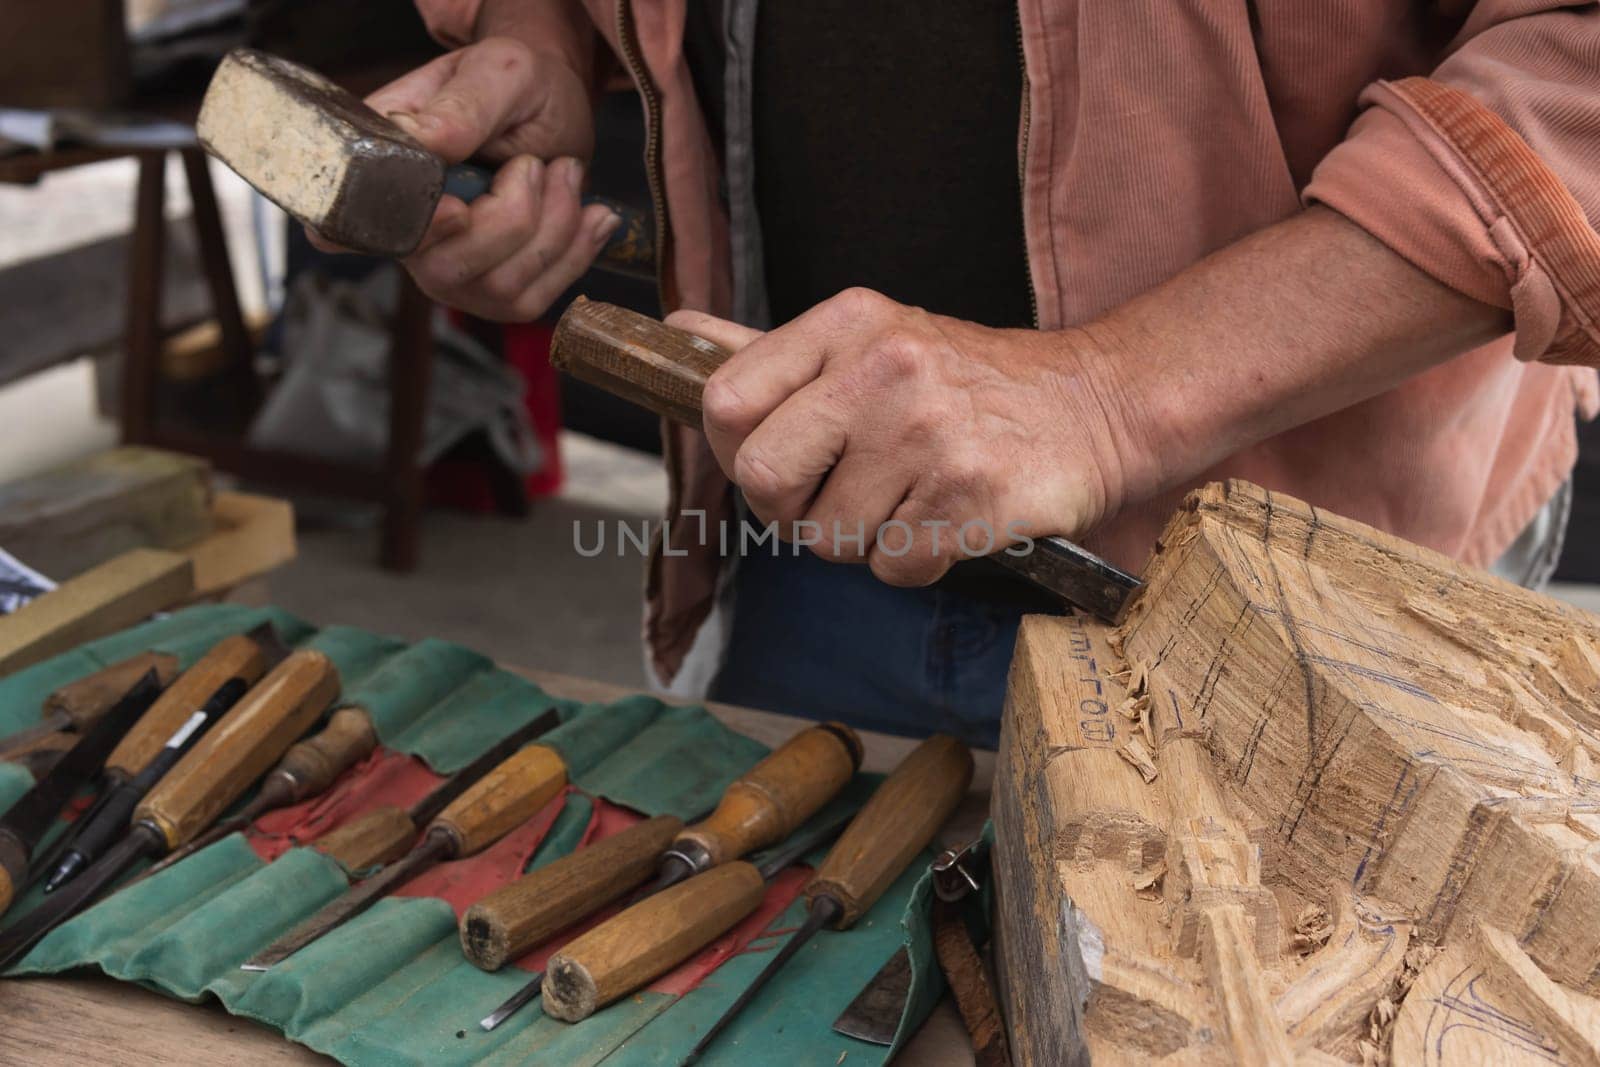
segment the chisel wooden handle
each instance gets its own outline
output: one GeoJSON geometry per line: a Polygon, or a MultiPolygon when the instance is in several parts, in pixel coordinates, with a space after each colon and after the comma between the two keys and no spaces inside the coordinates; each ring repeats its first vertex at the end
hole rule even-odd
{"type": "Polygon", "coordinates": [[[315,735],[291,746],[274,771],[291,779],[293,784],[293,799],[297,801],[323,792],[344,771],[369,755],[377,747],[378,739],[369,713],[360,707],[348,706],[335,711],[325,727],[315,735]]]}
{"type": "Polygon", "coordinates": [[[373,867],[390,863],[404,856],[417,839],[420,829],[414,824],[408,811],[401,807],[387,805],[366,812],[314,841],[311,846],[337,862],[352,876],[373,867]]]}
{"type": "Polygon", "coordinates": [[[824,723],[801,731],[729,786],[711,816],[680,834],[673,847],[680,851],[702,853],[706,862],[694,864],[698,870],[720,864],[788,837],[795,829],[842,789],[860,765],[862,746],[854,731],[840,723],[824,723]]]}
{"type": "Polygon", "coordinates": [[[648,819],[532,872],[481,899],[464,912],[459,928],[465,958],[483,970],[494,971],[573,923],[588,916],[646,880],[655,870],[661,854],[684,827],[681,819],[665,815],[648,819]]]}
{"type": "Polygon", "coordinates": [[[708,377],[729,358],[730,353],[714,343],[628,309],[578,297],[560,319],[552,339],[551,362],[558,369],[667,418],[699,429],[702,423],[702,394],[708,377]]]}
{"type": "Polygon", "coordinates": [[[119,700],[149,670],[156,670],[159,684],[164,687],[172,683],[178,672],[179,661],[176,656],[164,653],[144,652],[111,665],[56,690],[45,699],[43,706],[44,717],[62,716],[62,727],[82,732],[119,700]]]}
{"type": "Polygon", "coordinates": [[[262,676],[266,663],[265,652],[257,641],[242,633],[222,639],[188,670],[179,675],[128,733],[106,761],[106,770],[127,779],[136,774],[158,754],[171,736],[229,680],[236,677],[252,685],[262,676]]]}
{"type": "Polygon", "coordinates": [[[135,810],[135,822],[148,822],[164,835],[169,849],[179,847],[200,832],[267,770],[339,695],[339,677],[331,659],[319,652],[307,649],[293,652],[256,685],[175,765],[135,810]]]}
{"type": "Polygon", "coordinates": [[[863,915],[928,843],[959,803],[973,776],[973,760],[969,748],[948,735],[933,735],[911,752],[879,787],[836,842],[805,891],[808,900],[828,895],[844,909],[833,925],[837,929],[849,928],[863,915]]]}
{"type": "Polygon", "coordinates": [[[543,1007],[548,1015],[575,1023],[664,974],[751,914],[763,900],[765,884],[757,867],[737,860],[709,870],[650,897],[578,937],[550,959],[543,986],[543,1007]]]}
{"type": "Polygon", "coordinates": [[[449,805],[433,822],[429,829],[441,828],[449,832],[456,842],[456,856],[467,856],[483,849],[531,817],[566,787],[566,764],[554,750],[542,745],[528,745],[506,759],[449,805]]]}

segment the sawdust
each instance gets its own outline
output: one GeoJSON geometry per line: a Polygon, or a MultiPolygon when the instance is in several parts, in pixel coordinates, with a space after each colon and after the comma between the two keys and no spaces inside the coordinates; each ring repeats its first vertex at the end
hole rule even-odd
{"type": "Polygon", "coordinates": [[[1390,987],[1377,1001],[1368,1017],[1367,1036],[1357,1044],[1363,1067],[1388,1067],[1391,1061],[1391,1049],[1393,1026],[1405,997],[1421,973],[1440,950],[1435,946],[1413,941],[1404,958],[1401,967],[1390,987]]]}

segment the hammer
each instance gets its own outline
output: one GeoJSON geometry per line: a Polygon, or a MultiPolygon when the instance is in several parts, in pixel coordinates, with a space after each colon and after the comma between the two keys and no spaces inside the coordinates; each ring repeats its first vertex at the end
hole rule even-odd
{"type": "MultiPolygon", "coordinates": [[[[367,255],[396,258],[410,254],[419,245],[442,195],[447,192],[469,202],[488,188],[492,174],[484,168],[468,164],[449,167],[399,126],[332,81],[292,62],[253,50],[237,48],[223,59],[207,89],[195,128],[202,146],[284,211],[330,241],[367,255]]],[[[654,227],[639,212],[608,200],[589,198],[584,203],[603,202],[624,219],[600,254],[597,265],[618,273],[654,278],[654,227]]]]}

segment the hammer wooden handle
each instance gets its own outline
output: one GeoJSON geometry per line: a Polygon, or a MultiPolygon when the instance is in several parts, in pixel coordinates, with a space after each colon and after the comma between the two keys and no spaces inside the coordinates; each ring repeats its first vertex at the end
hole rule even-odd
{"type": "Polygon", "coordinates": [[[564,1021],[576,1022],[661,976],[754,912],[764,896],[764,882],[756,866],[737,860],[710,870],[649,897],[577,938],[550,958],[543,986],[543,1007],[547,1014],[564,1021]]]}
{"type": "Polygon", "coordinates": [[[172,683],[178,672],[179,661],[176,656],[164,653],[144,652],[111,665],[56,690],[46,698],[42,709],[46,718],[58,715],[63,719],[62,726],[82,732],[120,699],[149,670],[156,669],[159,683],[164,688],[172,683]]]}
{"type": "Polygon", "coordinates": [[[559,320],[551,345],[551,362],[556,368],[667,418],[698,429],[702,423],[702,394],[708,378],[731,354],[714,343],[628,309],[578,297],[559,320]]]}
{"type": "Polygon", "coordinates": [[[674,848],[703,850],[712,867],[784,839],[842,789],[859,767],[862,749],[856,733],[844,724],[830,723],[804,729],[729,786],[712,815],[679,835],[674,848]]]}
{"type": "Polygon", "coordinates": [[[376,748],[378,739],[369,714],[365,709],[352,706],[337,710],[322,730],[311,737],[292,746],[275,769],[292,779],[294,801],[322,793],[344,771],[370,754],[376,748]]]}
{"type": "Polygon", "coordinates": [[[339,694],[339,677],[329,657],[315,650],[299,650],[289,655],[237,703],[181,760],[142,801],[133,819],[150,823],[164,834],[169,849],[179,847],[200,832],[270,767],[291,743],[310,726],[339,694]]]}
{"type": "Polygon", "coordinates": [[[564,928],[600,909],[647,879],[654,872],[661,854],[683,828],[683,822],[674,816],[656,816],[584,848],[520,878],[483,898],[468,909],[460,922],[461,942],[466,959],[485,971],[495,971],[564,928]]]}
{"type": "Polygon", "coordinates": [[[933,735],[912,751],[879,787],[843,833],[807,887],[807,901],[821,895],[833,898],[844,910],[833,926],[841,930],[854,924],[885,891],[933,837],[963,797],[974,773],[970,749],[948,735],[933,735]]]}
{"type": "Polygon", "coordinates": [[[317,839],[311,846],[339,863],[350,876],[355,877],[361,872],[380,865],[386,865],[404,856],[417,839],[419,828],[414,824],[408,811],[397,806],[387,805],[366,812],[317,839]]]}
{"type": "Polygon", "coordinates": [[[531,817],[566,787],[567,779],[566,764],[554,750],[542,745],[528,745],[506,759],[452,802],[431,824],[449,831],[457,844],[456,856],[470,855],[486,847],[531,817]]]}
{"type": "Polygon", "coordinates": [[[217,643],[197,662],[174,681],[127,734],[106,761],[106,768],[128,779],[136,774],[158,754],[170,737],[228,681],[237,678],[253,685],[262,675],[266,663],[264,649],[253,639],[243,634],[226,637],[217,643]]]}

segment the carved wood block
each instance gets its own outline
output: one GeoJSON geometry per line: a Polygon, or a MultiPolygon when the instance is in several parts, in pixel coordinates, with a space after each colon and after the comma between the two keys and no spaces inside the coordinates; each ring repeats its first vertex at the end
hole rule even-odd
{"type": "Polygon", "coordinates": [[[1145,574],[1149,585],[1117,630],[1083,618],[1025,619],[1013,664],[995,788],[1000,971],[1014,1055],[1024,1063],[1600,1063],[1600,772],[1600,619],[1371,529],[1242,482],[1204,488],[1169,525],[1145,574]],[[1448,1031],[1439,1012],[1456,1013],[1463,1032],[1448,1031]]]}

